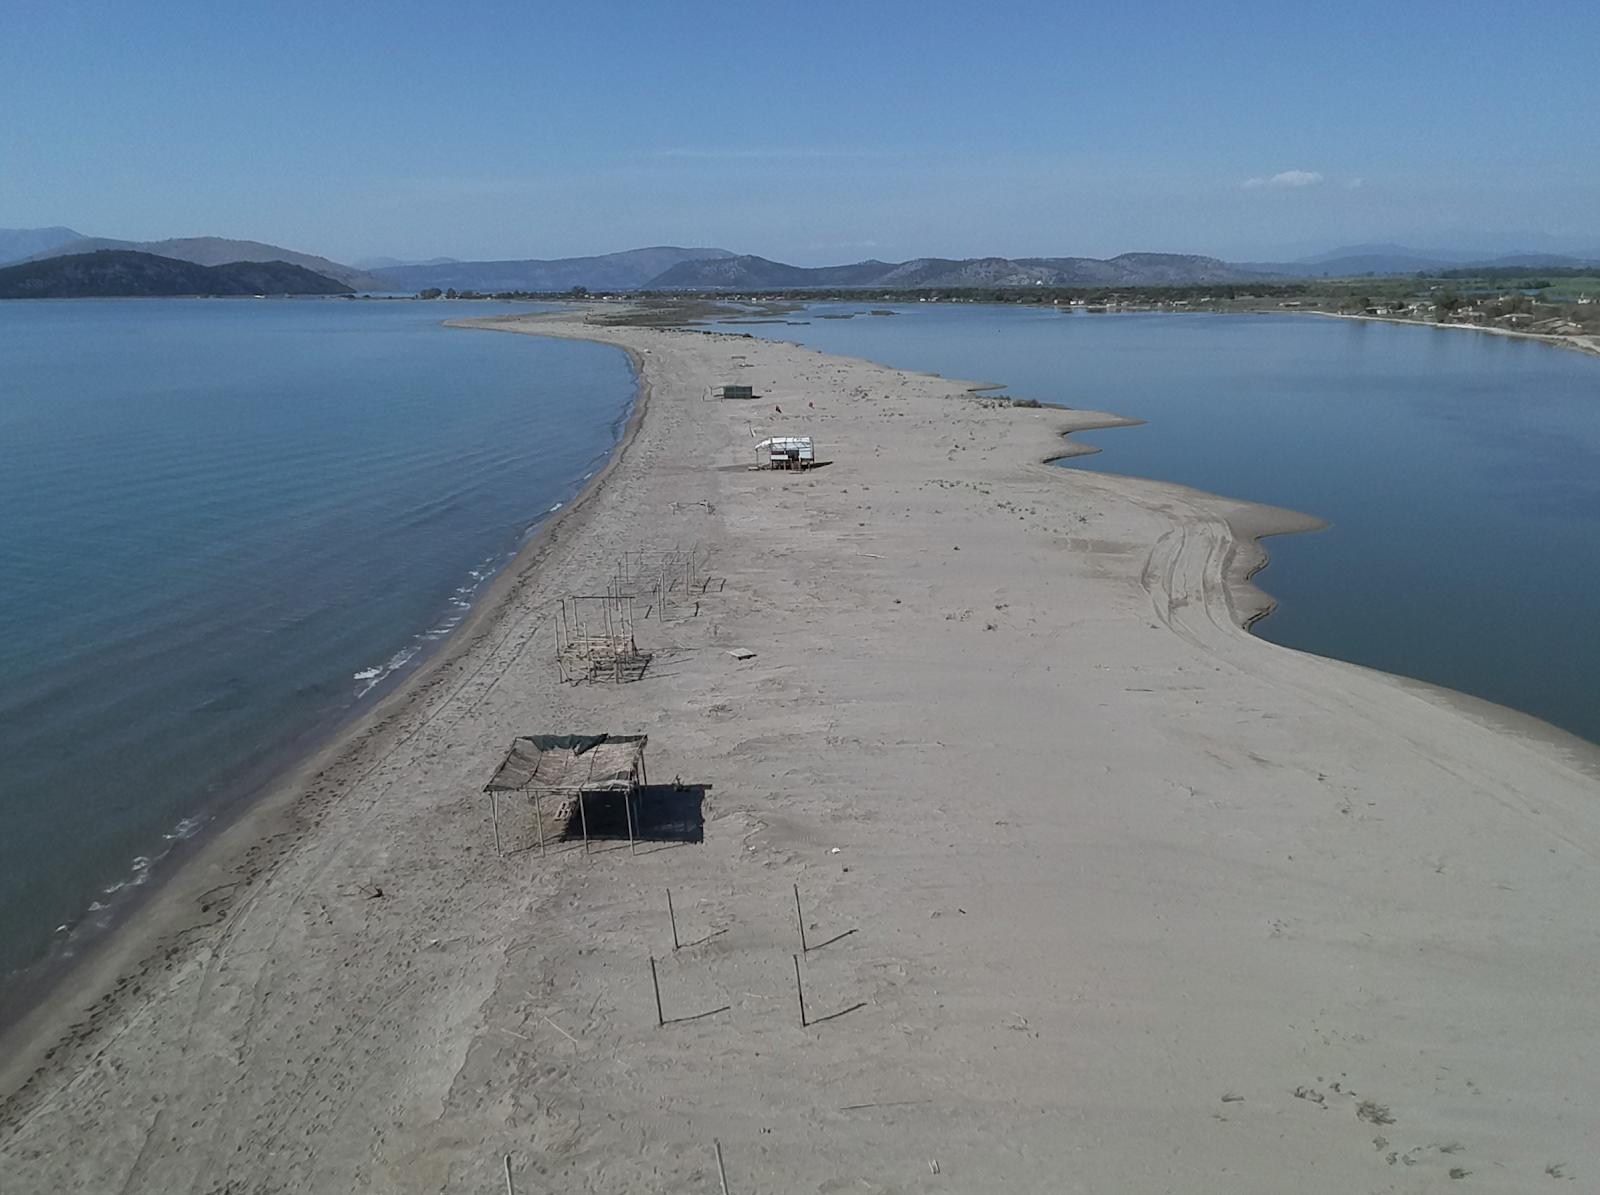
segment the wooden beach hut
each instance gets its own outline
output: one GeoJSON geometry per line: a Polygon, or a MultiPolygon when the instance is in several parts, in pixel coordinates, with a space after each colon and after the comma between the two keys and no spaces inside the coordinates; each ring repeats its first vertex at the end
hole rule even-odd
{"type": "Polygon", "coordinates": [[[551,802],[557,825],[568,825],[575,805],[583,833],[585,853],[589,848],[586,796],[621,794],[631,851],[635,846],[635,810],[640,791],[648,783],[643,755],[649,736],[598,734],[594,735],[532,735],[516,737],[498,769],[483,790],[490,795],[496,852],[503,857],[500,830],[499,796],[503,793],[520,793],[532,801],[542,854],[547,850],[543,811],[547,800],[551,802]]]}

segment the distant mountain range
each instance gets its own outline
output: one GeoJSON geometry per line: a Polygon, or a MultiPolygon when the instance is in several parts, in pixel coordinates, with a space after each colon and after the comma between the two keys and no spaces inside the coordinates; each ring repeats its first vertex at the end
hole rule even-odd
{"type": "Polygon", "coordinates": [[[870,260],[847,265],[802,267],[718,248],[652,247],[602,255],[570,258],[491,261],[368,259],[362,269],[260,242],[204,237],[138,242],[85,237],[68,227],[0,230],[0,262],[41,260],[101,250],[130,251],[207,266],[239,262],[281,262],[298,266],[360,292],[415,293],[430,288],[478,293],[591,291],[766,290],[849,288],[943,289],[1044,286],[1061,287],[1168,286],[1373,275],[1433,274],[1467,268],[1600,268],[1600,249],[1582,257],[1530,252],[1490,256],[1465,251],[1419,250],[1388,243],[1347,246],[1290,262],[1228,262],[1212,257],[1185,254],[1129,253],[1107,259],[1060,257],[943,259],[920,258],[898,263],[870,260]]]}
{"type": "Polygon", "coordinates": [[[88,253],[53,257],[0,268],[0,299],[214,295],[227,296],[276,294],[321,295],[352,293],[347,285],[293,263],[279,261],[230,263],[212,266],[128,250],[100,250],[88,253]]]}
{"type": "Polygon", "coordinates": [[[1454,250],[1420,250],[1394,244],[1366,244],[1345,247],[1292,262],[1256,262],[1238,263],[1238,268],[1257,274],[1295,278],[1411,274],[1437,274],[1443,271],[1476,268],[1584,268],[1600,260],[1600,249],[1580,256],[1573,256],[1527,251],[1487,257],[1480,253],[1454,250]]]}
{"type": "Polygon", "coordinates": [[[373,271],[390,289],[414,292],[429,288],[486,293],[567,291],[578,285],[593,290],[634,290],[651,288],[654,279],[682,263],[730,259],[736,255],[724,249],[661,246],[597,256],[549,260],[432,263],[378,268],[373,271]]]}
{"type": "Polygon", "coordinates": [[[1355,246],[1298,262],[1229,263],[1213,257],[1182,254],[1130,253],[1107,259],[1080,257],[1026,258],[918,259],[897,263],[872,260],[839,266],[803,267],[720,249],[653,248],[601,256],[550,260],[439,263],[377,268],[372,271],[393,290],[416,291],[431,287],[478,293],[567,291],[579,285],[593,291],[759,291],[839,288],[938,289],[1045,286],[1056,287],[1172,286],[1378,274],[1409,274],[1475,266],[1543,268],[1584,265],[1583,259],[1544,254],[1516,254],[1485,261],[1468,254],[1427,256],[1400,246],[1355,246]]]}
{"type": "Polygon", "coordinates": [[[962,260],[927,258],[900,263],[873,261],[830,267],[800,267],[721,249],[657,247],[601,256],[551,260],[447,263],[377,268],[371,271],[395,290],[416,291],[432,287],[484,293],[515,291],[565,291],[579,285],[591,290],[751,290],[877,287],[910,288],[958,288],[992,286],[1086,286],[1132,284],[1160,285],[1226,281],[1241,277],[1238,269],[1215,258],[1168,254],[1127,254],[1105,261],[1089,258],[972,259],[962,260]]]}
{"type": "Polygon", "coordinates": [[[1177,285],[1229,281],[1239,278],[1239,269],[1215,258],[1191,255],[1132,253],[1105,260],[1079,257],[1010,259],[994,257],[958,260],[926,258],[899,263],[869,261],[846,266],[811,268],[790,266],[753,256],[682,262],[652,280],[648,290],[711,289],[784,289],[853,287],[907,289],[1046,286],[1177,285]]]}
{"type": "MultiPolygon", "coordinates": [[[[105,238],[79,237],[74,233],[75,239],[60,242],[22,257],[23,261],[39,261],[54,257],[77,255],[103,250],[130,251],[207,266],[215,266],[238,262],[276,262],[292,264],[336,281],[355,291],[385,291],[393,289],[389,283],[366,272],[319,257],[264,243],[213,237],[178,238],[152,242],[134,242],[105,238]]],[[[31,230],[38,232],[57,230],[31,230]]]]}

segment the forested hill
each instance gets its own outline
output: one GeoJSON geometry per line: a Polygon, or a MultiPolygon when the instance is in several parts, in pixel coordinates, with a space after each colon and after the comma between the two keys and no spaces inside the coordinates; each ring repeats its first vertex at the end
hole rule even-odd
{"type": "Polygon", "coordinates": [[[284,262],[232,262],[212,267],[135,251],[103,250],[95,252],[47,259],[0,268],[0,299],[157,296],[328,295],[350,293],[349,286],[300,266],[284,262]]]}

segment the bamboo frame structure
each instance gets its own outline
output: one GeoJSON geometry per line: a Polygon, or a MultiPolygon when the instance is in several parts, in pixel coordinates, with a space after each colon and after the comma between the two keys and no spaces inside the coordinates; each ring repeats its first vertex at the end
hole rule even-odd
{"type": "Polygon", "coordinates": [[[696,543],[686,548],[680,546],[654,555],[642,551],[625,553],[617,566],[609,591],[645,603],[644,621],[653,618],[662,623],[698,616],[700,599],[706,594],[712,579],[707,571],[709,552],[696,543]]]}
{"type": "Polygon", "coordinates": [[[634,604],[631,596],[614,589],[603,595],[581,595],[565,598],[560,603],[555,626],[557,664],[561,680],[568,682],[607,680],[622,683],[640,679],[649,665],[652,654],[639,650],[634,631],[634,604]]]}

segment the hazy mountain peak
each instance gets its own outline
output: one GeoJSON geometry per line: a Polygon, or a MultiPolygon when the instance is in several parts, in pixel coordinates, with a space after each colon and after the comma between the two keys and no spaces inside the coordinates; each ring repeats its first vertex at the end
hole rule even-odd
{"type": "Polygon", "coordinates": [[[354,264],[357,268],[368,271],[414,266],[429,266],[459,263],[460,259],[444,256],[420,260],[410,260],[384,256],[358,259],[354,264]]]}
{"type": "Polygon", "coordinates": [[[0,229],[0,265],[15,261],[53,249],[57,246],[84,239],[83,234],[62,225],[43,228],[21,229],[0,229]]]}

